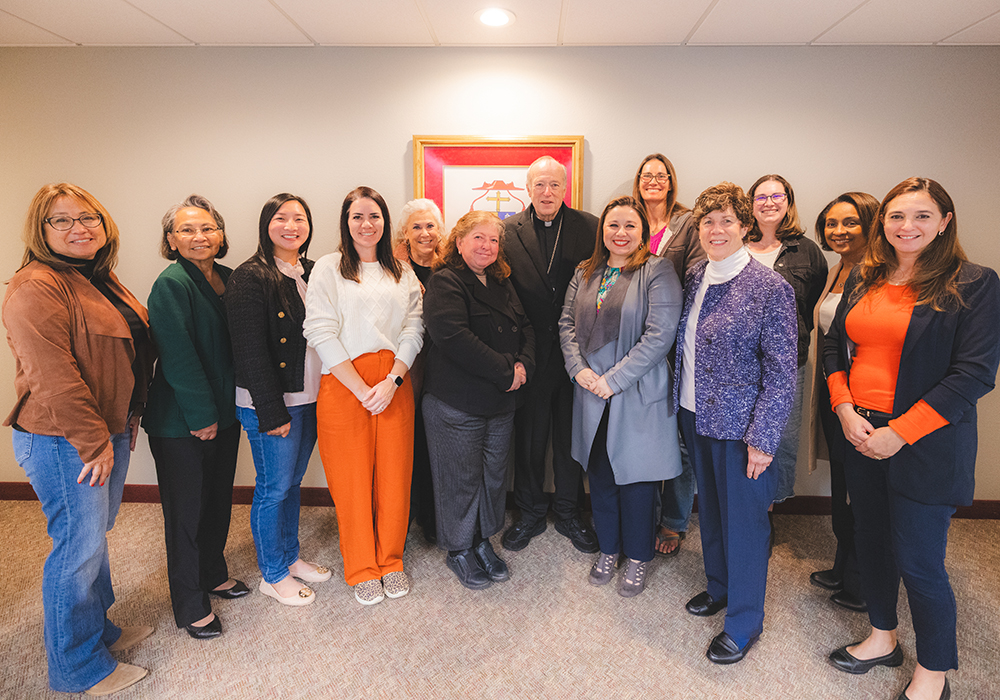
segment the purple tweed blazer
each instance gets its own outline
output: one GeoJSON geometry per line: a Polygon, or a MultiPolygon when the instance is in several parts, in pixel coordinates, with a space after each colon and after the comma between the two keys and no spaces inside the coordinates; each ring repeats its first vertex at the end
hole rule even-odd
{"type": "MultiPolygon", "coordinates": [[[[703,436],[721,440],[740,440],[767,454],[775,454],[793,402],[797,369],[797,320],[794,290],[782,277],[753,259],[730,281],[708,287],[697,323],[695,350],[696,432],[703,436]]],[[[683,367],[683,345],[689,314],[708,262],[700,262],[692,267],[686,274],[684,307],[677,332],[677,355],[673,390],[675,412],[679,407],[679,389],[683,367]]]]}

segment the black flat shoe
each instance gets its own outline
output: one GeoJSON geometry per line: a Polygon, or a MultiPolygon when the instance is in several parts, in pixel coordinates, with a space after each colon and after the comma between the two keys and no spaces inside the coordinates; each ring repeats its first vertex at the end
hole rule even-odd
{"type": "Polygon", "coordinates": [[[832,569],[830,570],[819,571],[813,572],[810,576],[810,580],[812,584],[825,589],[833,591],[838,591],[843,589],[843,578],[832,569]]]}
{"type": "MultiPolygon", "coordinates": [[[[951,695],[950,690],[949,683],[946,677],[945,683],[940,696],[939,695],[939,700],[950,700],[951,695]]],[[[909,687],[909,683],[897,700],[910,700],[906,693],[909,687]]]]}
{"type": "Polygon", "coordinates": [[[596,533],[579,517],[573,517],[555,521],[555,530],[569,539],[577,550],[584,553],[597,553],[599,549],[596,533]]]}
{"type": "Polygon", "coordinates": [[[849,610],[862,613],[867,612],[867,606],[864,600],[846,591],[842,590],[830,595],[830,600],[837,605],[849,610]]]}
{"type": "Polygon", "coordinates": [[[685,606],[687,611],[693,615],[706,617],[714,615],[728,606],[726,596],[717,601],[706,591],[692,598],[685,606]]]}
{"type": "Polygon", "coordinates": [[[185,625],[186,632],[193,638],[198,639],[210,639],[220,636],[222,632],[221,620],[218,615],[215,615],[212,621],[203,626],[199,627],[192,625],[185,625]]]}
{"type": "Polygon", "coordinates": [[[241,581],[234,579],[235,583],[231,588],[220,590],[209,590],[210,594],[223,599],[235,599],[243,597],[249,594],[250,592],[249,588],[241,581]]]}
{"type": "Polygon", "coordinates": [[[745,656],[747,652],[754,644],[759,639],[759,635],[751,638],[744,647],[740,648],[736,645],[735,641],[726,632],[722,632],[713,639],[706,653],[707,658],[712,662],[718,664],[732,664],[741,661],[745,656]]]}
{"type": "Polygon", "coordinates": [[[493,585],[489,575],[480,563],[472,549],[460,550],[456,555],[447,554],[445,562],[448,567],[456,576],[463,586],[472,590],[479,590],[493,585]]]}
{"type": "Polygon", "coordinates": [[[899,667],[903,662],[903,653],[898,643],[892,652],[886,655],[865,660],[858,659],[847,651],[847,647],[856,645],[862,642],[856,643],[842,647],[832,652],[829,657],[830,662],[837,668],[845,672],[858,675],[866,673],[873,668],[880,665],[888,667],[899,667]]]}
{"type": "Polygon", "coordinates": [[[474,553],[478,561],[486,572],[492,582],[503,582],[509,580],[510,576],[509,570],[505,562],[498,557],[489,540],[484,540],[474,547],[474,553]]]}
{"type": "Polygon", "coordinates": [[[504,533],[501,539],[503,548],[512,551],[519,551],[526,548],[532,538],[544,532],[547,528],[547,524],[544,518],[537,520],[529,520],[523,517],[519,521],[511,525],[504,533]]]}

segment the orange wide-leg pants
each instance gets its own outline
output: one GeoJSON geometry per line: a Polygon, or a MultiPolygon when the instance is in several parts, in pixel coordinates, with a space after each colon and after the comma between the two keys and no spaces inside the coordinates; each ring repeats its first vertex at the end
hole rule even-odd
{"type": "MultiPolygon", "coordinates": [[[[367,580],[378,579],[390,572],[403,570],[402,558],[408,526],[414,431],[414,400],[411,382],[408,373],[387,408],[380,415],[371,415],[342,383],[332,375],[322,375],[317,405],[318,445],[330,492],[335,505],[346,583],[352,586],[367,580]]],[[[376,353],[367,353],[353,360],[354,367],[370,387],[380,381],[391,371],[394,361],[394,352],[383,350],[376,353]]]]}

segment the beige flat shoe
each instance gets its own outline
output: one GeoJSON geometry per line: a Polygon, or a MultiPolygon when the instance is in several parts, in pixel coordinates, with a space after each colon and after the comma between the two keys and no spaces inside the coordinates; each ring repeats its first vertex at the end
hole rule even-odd
{"type": "Polygon", "coordinates": [[[331,578],[332,572],[326,567],[313,562],[307,562],[303,561],[303,563],[313,568],[309,571],[296,573],[289,569],[289,574],[296,579],[310,583],[325,582],[331,578]]]}
{"type": "Polygon", "coordinates": [[[265,595],[274,598],[284,605],[293,606],[303,606],[315,602],[316,598],[315,593],[308,586],[303,586],[299,589],[297,594],[289,597],[281,596],[273,586],[262,579],[259,588],[260,592],[265,595]]]}
{"type": "Polygon", "coordinates": [[[154,628],[150,626],[135,626],[127,627],[123,626],[121,629],[121,635],[115,643],[108,647],[109,651],[113,652],[124,651],[134,646],[154,633],[154,628]]]}
{"type": "Polygon", "coordinates": [[[132,665],[119,662],[113,672],[101,681],[85,691],[88,696],[105,696],[122,690],[136,683],[148,674],[147,669],[132,665]]]}

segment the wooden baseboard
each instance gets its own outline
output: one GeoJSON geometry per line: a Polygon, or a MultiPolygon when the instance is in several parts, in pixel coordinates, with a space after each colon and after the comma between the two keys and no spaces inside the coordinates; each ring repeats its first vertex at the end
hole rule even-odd
{"type": "MultiPolygon", "coordinates": [[[[774,506],[774,512],[780,514],[809,515],[830,515],[830,498],[822,496],[798,496],[774,506]]],[[[1000,519],[1000,500],[975,500],[971,506],[958,508],[954,517],[968,519],[1000,519]]],[[[159,492],[157,484],[148,485],[126,484],[123,498],[124,502],[139,503],[159,503],[159,492]]],[[[37,500],[36,495],[28,482],[0,482],[0,500],[37,500]]],[[[316,487],[309,487],[301,489],[301,505],[306,506],[332,506],[333,502],[327,489],[316,487]]],[[[233,496],[233,504],[247,505],[252,502],[253,486],[235,486],[233,496]]],[[[512,494],[507,492],[507,509],[515,509],[512,494]]],[[[588,495],[583,505],[588,511],[590,506],[588,495]]],[[[697,496],[694,509],[697,510],[697,496]]]]}

